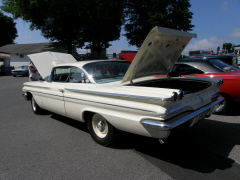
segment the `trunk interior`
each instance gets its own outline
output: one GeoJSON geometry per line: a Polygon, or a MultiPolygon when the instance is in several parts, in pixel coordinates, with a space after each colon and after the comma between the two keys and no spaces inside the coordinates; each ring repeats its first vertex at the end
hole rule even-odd
{"type": "Polygon", "coordinates": [[[160,80],[156,80],[145,82],[134,83],[134,86],[151,87],[160,88],[177,89],[184,91],[184,94],[189,94],[197,92],[205,89],[211,86],[211,83],[209,82],[197,80],[181,79],[158,79],[160,80]]]}

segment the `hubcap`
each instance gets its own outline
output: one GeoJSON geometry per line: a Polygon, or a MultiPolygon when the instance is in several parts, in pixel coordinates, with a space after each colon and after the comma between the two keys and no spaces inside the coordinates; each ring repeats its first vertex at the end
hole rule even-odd
{"type": "Polygon", "coordinates": [[[99,114],[95,114],[92,119],[92,126],[95,133],[98,137],[103,138],[107,136],[108,132],[108,125],[106,120],[100,115],[99,114]]]}
{"type": "Polygon", "coordinates": [[[219,107],[214,111],[219,112],[220,112],[224,109],[225,103],[225,101],[224,101],[220,103],[219,107]]]}
{"type": "Polygon", "coordinates": [[[105,122],[100,118],[98,118],[97,127],[100,132],[103,132],[105,129],[105,122]]]}

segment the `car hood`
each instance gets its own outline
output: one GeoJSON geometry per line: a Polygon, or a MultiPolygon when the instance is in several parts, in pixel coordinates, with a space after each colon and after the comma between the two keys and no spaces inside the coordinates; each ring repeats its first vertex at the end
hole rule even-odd
{"type": "Polygon", "coordinates": [[[150,32],[143,43],[127,71],[123,79],[122,80],[122,84],[129,81],[131,82],[135,79],[148,76],[168,76],[168,74],[172,68],[174,64],[180,56],[182,52],[192,38],[197,36],[196,34],[160,27],[154,27],[150,32]]]}
{"type": "Polygon", "coordinates": [[[50,52],[43,52],[41,53],[32,54],[28,55],[28,56],[37,68],[39,72],[43,79],[50,75],[53,67],[59,64],[76,62],[77,61],[72,55],[64,53],[50,52]]]}

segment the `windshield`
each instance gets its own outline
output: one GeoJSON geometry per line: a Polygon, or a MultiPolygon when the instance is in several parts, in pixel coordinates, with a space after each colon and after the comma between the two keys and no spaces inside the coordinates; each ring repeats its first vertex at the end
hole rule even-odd
{"type": "Polygon", "coordinates": [[[28,66],[20,66],[16,69],[28,69],[28,66]]]}
{"type": "Polygon", "coordinates": [[[227,72],[238,71],[239,69],[232,66],[228,64],[223,62],[224,61],[216,60],[211,60],[210,63],[214,65],[216,67],[224,72],[227,72]]]}
{"type": "Polygon", "coordinates": [[[100,84],[103,83],[107,83],[111,82],[118,81],[122,80],[127,70],[131,63],[127,61],[101,61],[99,62],[95,62],[84,65],[83,67],[88,73],[88,74],[92,76],[92,77],[95,81],[96,82],[100,84]]]}

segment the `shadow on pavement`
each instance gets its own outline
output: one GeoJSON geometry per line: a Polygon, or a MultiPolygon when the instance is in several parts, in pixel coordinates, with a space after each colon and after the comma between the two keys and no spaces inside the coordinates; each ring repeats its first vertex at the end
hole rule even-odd
{"type": "Polygon", "coordinates": [[[189,140],[193,143],[197,144],[202,147],[204,147],[225,157],[229,157],[230,153],[235,153],[235,158],[238,162],[239,164],[240,160],[240,152],[232,152],[234,147],[240,145],[240,118],[235,117],[234,122],[225,122],[228,120],[230,121],[230,118],[224,118],[224,116],[220,116],[217,118],[221,119],[220,118],[224,119],[224,121],[219,121],[211,119],[211,116],[209,119],[205,119],[201,121],[195,126],[189,130],[192,136],[193,137],[189,137],[189,140]]]}
{"type": "MultiPolygon", "coordinates": [[[[175,137],[165,144],[161,145],[157,139],[149,138],[127,133],[123,133],[117,143],[111,148],[120,149],[132,149],[141,156],[165,172],[178,174],[175,171],[183,172],[183,168],[187,171],[194,171],[202,173],[211,173],[218,169],[219,170],[225,170],[231,168],[236,161],[229,159],[217,154],[206,148],[206,145],[214,145],[217,151],[222,151],[227,157],[234,146],[240,144],[240,138],[239,134],[240,130],[240,124],[235,124],[215,121],[213,120],[203,120],[194,127],[175,137]],[[174,169],[175,172],[170,172],[174,169]]],[[[81,122],[55,114],[50,117],[56,120],[88,133],[88,130],[85,124],[81,122]]]]}
{"type": "Polygon", "coordinates": [[[85,132],[88,132],[87,126],[83,123],[79,121],[74,120],[60,115],[53,113],[52,114],[51,118],[55,120],[59,121],[63,123],[78,129],[85,132]]]}
{"type": "Polygon", "coordinates": [[[195,144],[192,144],[190,140],[183,136],[192,136],[190,132],[188,135],[180,135],[176,137],[170,141],[165,144],[161,145],[156,139],[149,138],[133,135],[132,134],[125,138],[124,142],[115,147],[122,149],[128,148],[133,149],[146,159],[152,163],[156,166],[160,168],[165,172],[171,173],[171,166],[179,166],[186,169],[189,169],[203,173],[211,173],[217,169],[224,170],[232,167],[234,161],[215,154],[195,144]],[[169,162],[167,167],[165,162],[169,162]]]}

